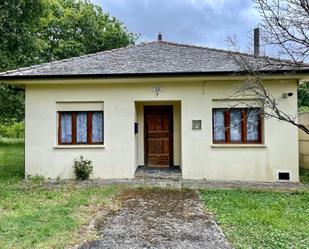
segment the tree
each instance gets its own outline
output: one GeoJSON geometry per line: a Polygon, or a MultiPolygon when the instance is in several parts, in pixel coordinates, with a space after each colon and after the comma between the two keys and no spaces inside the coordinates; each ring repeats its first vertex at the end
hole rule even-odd
{"type": "Polygon", "coordinates": [[[298,105],[300,109],[307,109],[308,112],[309,110],[309,82],[304,82],[306,83],[302,83],[299,87],[298,92],[299,99],[298,97],[298,105]]]}
{"type": "Polygon", "coordinates": [[[46,61],[56,60],[111,49],[126,46],[135,42],[136,38],[135,34],[129,32],[119,20],[102,11],[102,8],[87,1],[77,0],[56,0],[49,2],[48,9],[48,14],[42,18],[40,27],[37,33],[42,49],[41,57],[46,61]]]}
{"type": "MultiPolygon", "coordinates": [[[[136,35],[129,32],[123,24],[118,19],[103,12],[102,8],[86,0],[11,0],[9,1],[0,1],[0,71],[42,63],[54,60],[63,59],[125,46],[135,43],[136,35]]],[[[0,88],[0,123],[6,122],[13,119],[23,119],[24,107],[23,92],[8,86],[2,84],[0,88]]]]}
{"type": "Polygon", "coordinates": [[[12,0],[8,1],[0,1],[0,71],[8,70],[13,68],[26,66],[36,62],[38,47],[37,39],[34,34],[42,15],[44,15],[44,3],[40,0],[12,0]]]}
{"type": "Polygon", "coordinates": [[[273,45],[279,50],[280,54],[291,59],[297,65],[308,58],[309,52],[309,4],[308,0],[255,0],[256,5],[262,19],[261,27],[263,31],[263,39],[268,46],[273,45]]]}
{"type": "MultiPolygon", "coordinates": [[[[260,107],[260,114],[265,118],[271,118],[286,122],[297,127],[301,130],[308,134],[309,134],[309,128],[297,122],[297,113],[288,113],[282,110],[279,105],[277,98],[273,96],[269,90],[265,87],[264,82],[265,78],[273,72],[269,70],[269,73],[261,72],[260,68],[265,66],[268,67],[272,66],[274,72],[278,67],[282,67],[282,63],[279,61],[273,60],[267,57],[260,57],[260,65],[262,67],[257,67],[254,63],[251,63],[247,56],[243,54],[239,53],[233,55],[234,59],[240,67],[243,72],[244,70],[247,74],[247,78],[244,82],[228,99],[241,99],[254,100],[254,105],[253,107],[251,101],[241,101],[235,105],[239,105],[239,104],[252,108],[258,106],[260,107]]],[[[288,93],[285,93],[286,96],[283,98],[288,98],[288,93]]]]}
{"type": "Polygon", "coordinates": [[[24,118],[24,96],[23,91],[19,91],[6,85],[2,84],[0,84],[0,118],[1,116],[0,124],[5,123],[9,123],[15,121],[19,122],[23,120],[24,118]]]}
{"type": "MultiPolygon", "coordinates": [[[[40,16],[42,16],[44,12],[44,3],[40,0],[13,0],[9,1],[0,1],[0,71],[2,71],[18,67],[26,66],[37,61],[38,55],[38,46],[36,38],[33,34],[39,21],[40,16]]],[[[24,92],[4,84],[0,84],[0,124],[9,122],[13,120],[19,121],[23,119],[24,113],[24,92]]]]}
{"type": "Polygon", "coordinates": [[[6,70],[50,61],[60,59],[116,48],[133,44],[137,38],[135,34],[129,32],[123,24],[118,19],[103,12],[102,8],[86,0],[12,0],[12,1],[0,1],[0,70],[6,70]]]}
{"type": "MultiPolygon", "coordinates": [[[[309,52],[309,4],[307,0],[255,0],[256,6],[261,16],[262,20],[261,26],[262,30],[262,38],[266,47],[277,50],[279,57],[290,58],[290,62],[271,58],[264,56],[258,56],[260,62],[258,66],[252,64],[249,58],[242,53],[233,54],[234,59],[238,64],[241,70],[247,72],[248,77],[244,83],[232,96],[244,96],[248,98],[255,99],[262,108],[262,114],[267,118],[274,118],[291,124],[309,134],[309,129],[301,124],[297,122],[297,113],[293,114],[287,113],[280,109],[277,99],[268,91],[263,82],[265,78],[275,70],[285,67],[296,70],[304,66],[303,62],[308,58],[309,52]],[[271,69],[268,74],[260,72],[266,68],[271,69]]],[[[308,103],[309,95],[308,84],[303,84],[299,90],[299,104],[308,103]]],[[[231,44],[237,51],[237,41],[229,38],[231,44]]]]}

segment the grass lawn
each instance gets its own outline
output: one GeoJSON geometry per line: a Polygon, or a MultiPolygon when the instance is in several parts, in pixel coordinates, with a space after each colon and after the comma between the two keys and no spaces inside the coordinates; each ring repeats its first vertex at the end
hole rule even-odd
{"type": "Polygon", "coordinates": [[[216,219],[226,235],[228,239],[235,248],[309,248],[309,192],[296,192],[292,193],[274,192],[266,192],[239,190],[205,190],[201,191],[204,202],[208,210],[214,213],[216,219]]]}
{"type": "MultiPolygon", "coordinates": [[[[77,188],[73,186],[66,186],[48,189],[44,188],[39,184],[31,183],[23,183],[21,180],[24,174],[23,168],[24,152],[23,141],[0,141],[0,248],[63,248],[71,243],[78,242],[84,238],[78,232],[81,228],[83,224],[87,224],[95,212],[100,208],[109,204],[111,196],[115,193],[116,189],[111,187],[109,188],[91,187],[87,188],[77,188]]],[[[86,234],[91,237],[95,234],[86,234]]]]}
{"type": "MultiPolygon", "coordinates": [[[[95,237],[92,233],[80,234],[82,225],[87,224],[93,215],[101,208],[110,204],[111,198],[118,190],[112,187],[108,188],[98,187],[78,188],[73,186],[65,185],[55,188],[44,188],[41,184],[29,182],[25,183],[21,181],[24,175],[24,148],[23,141],[17,140],[1,140],[0,145],[0,248],[63,248],[69,244],[77,243],[84,239],[89,239],[95,237]]],[[[206,190],[200,191],[207,208],[214,213],[218,222],[235,248],[309,248],[309,192],[282,193],[278,192],[263,192],[243,190],[206,190]]],[[[304,182],[309,182],[309,172],[302,170],[300,179],[304,182]]]]}
{"type": "Polygon", "coordinates": [[[10,181],[14,180],[16,181],[22,179],[24,176],[24,144],[23,140],[17,139],[5,139],[0,140],[0,182],[6,181],[10,181]]]}

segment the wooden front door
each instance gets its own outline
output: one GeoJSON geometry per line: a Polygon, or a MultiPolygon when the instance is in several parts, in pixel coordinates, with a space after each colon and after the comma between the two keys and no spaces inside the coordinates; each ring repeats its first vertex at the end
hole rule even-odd
{"type": "Polygon", "coordinates": [[[168,167],[173,166],[173,106],[144,106],[144,134],[145,156],[145,167],[168,167]]]}

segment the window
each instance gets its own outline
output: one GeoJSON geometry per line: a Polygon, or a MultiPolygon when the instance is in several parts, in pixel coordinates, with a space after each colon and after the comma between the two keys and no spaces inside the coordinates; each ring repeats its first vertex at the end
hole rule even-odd
{"type": "Polygon", "coordinates": [[[260,108],[233,108],[229,109],[217,108],[213,108],[213,142],[216,143],[262,143],[261,115],[260,108]]]}
{"type": "Polygon", "coordinates": [[[58,144],[70,144],[68,145],[77,144],[103,144],[103,112],[101,111],[59,111],[58,114],[59,125],[58,126],[58,144]]]}

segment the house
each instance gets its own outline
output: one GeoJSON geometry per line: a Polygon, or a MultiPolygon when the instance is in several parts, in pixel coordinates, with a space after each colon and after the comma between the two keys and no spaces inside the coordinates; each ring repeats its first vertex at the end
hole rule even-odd
{"type": "MultiPolygon", "coordinates": [[[[156,41],[112,50],[5,72],[0,75],[1,82],[12,84],[25,89],[25,175],[41,175],[52,178],[74,178],[72,163],[74,159],[82,155],[93,161],[94,170],[92,178],[114,179],[133,178],[138,166],[163,168],[180,166],[183,179],[231,180],[274,182],[280,180],[299,181],[298,166],[298,130],[294,126],[275,119],[265,119],[258,111],[263,106],[254,106],[254,99],[234,99],[228,98],[246,79],[246,74],[232,57],[233,53],[223,50],[180,44],[164,41],[160,38],[156,41]],[[252,102],[253,108],[247,108],[244,102],[252,102]]],[[[262,71],[267,73],[264,83],[269,92],[278,99],[279,107],[287,113],[297,114],[297,89],[299,81],[309,76],[309,68],[302,68],[296,72],[288,64],[276,69],[266,65],[262,71]],[[287,93],[292,96],[285,98],[281,96],[287,93]]],[[[253,63],[260,64],[263,58],[256,55],[242,54],[253,63]]]]}

